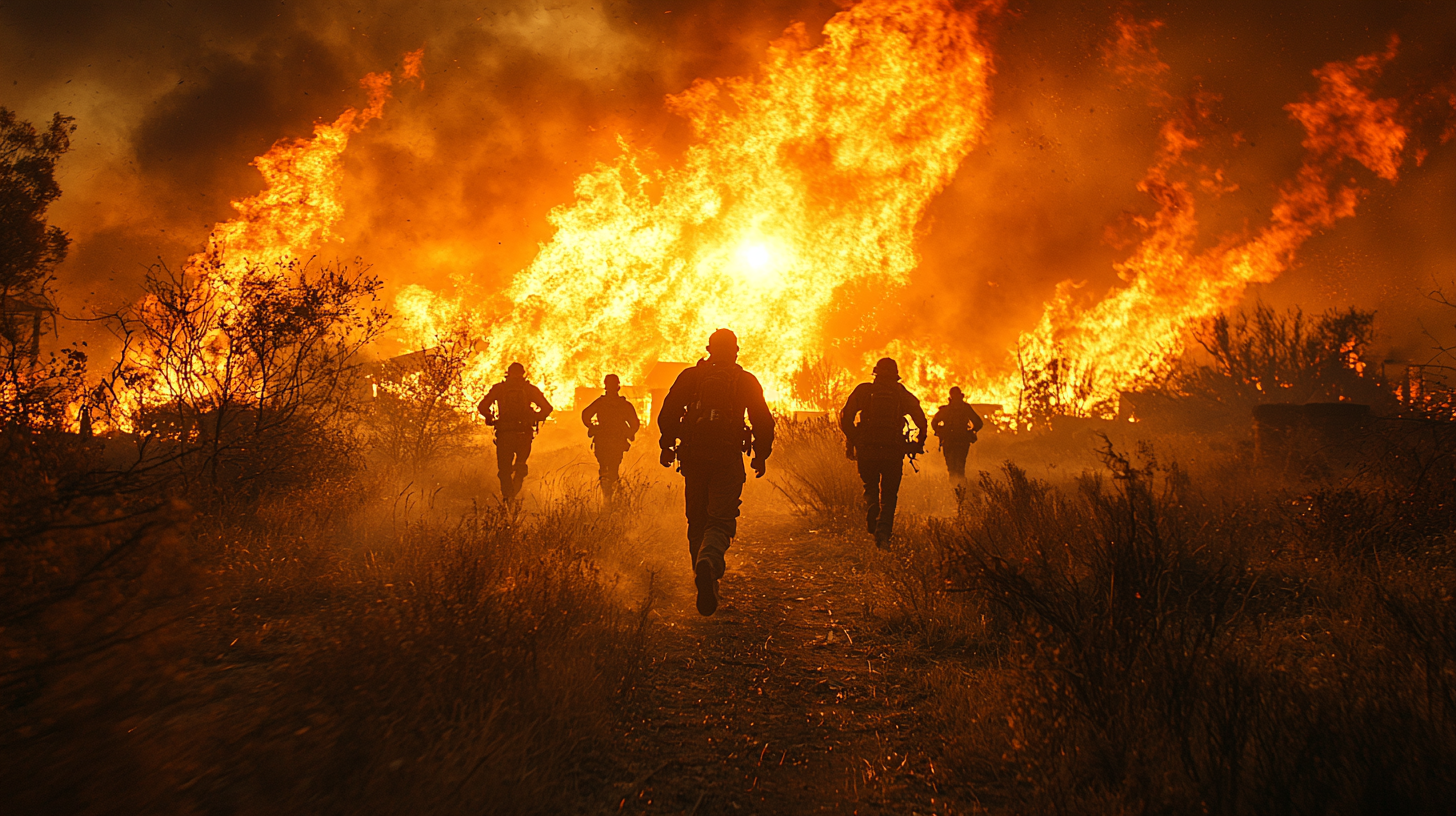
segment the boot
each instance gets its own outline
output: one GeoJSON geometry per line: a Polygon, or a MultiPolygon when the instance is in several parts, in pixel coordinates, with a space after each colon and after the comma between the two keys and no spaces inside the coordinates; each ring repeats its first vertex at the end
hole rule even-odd
{"type": "Polygon", "coordinates": [[[712,561],[705,557],[698,560],[695,566],[695,583],[697,590],[697,609],[703,616],[711,616],[716,610],[718,606],[717,588],[718,580],[715,576],[715,568],[712,561]]]}
{"type": "Polygon", "coordinates": [[[873,530],[876,547],[880,549],[889,549],[889,542],[892,536],[893,526],[892,518],[883,513],[875,530],[873,530]]]}
{"type": "Polygon", "coordinates": [[[717,579],[722,579],[726,569],[725,554],[731,543],[726,532],[716,527],[710,527],[705,533],[703,541],[698,553],[698,558],[708,560],[714,567],[713,575],[717,579]]]}

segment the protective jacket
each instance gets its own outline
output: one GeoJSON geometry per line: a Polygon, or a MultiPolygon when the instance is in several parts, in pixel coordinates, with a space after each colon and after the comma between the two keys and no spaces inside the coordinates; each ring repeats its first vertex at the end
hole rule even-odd
{"type": "Polygon", "coordinates": [[[907,454],[922,451],[927,429],[927,420],[918,400],[900,381],[878,379],[873,382],[860,384],[852,392],[840,414],[840,425],[857,458],[898,459],[907,454]],[[918,431],[918,443],[909,442],[906,435],[907,418],[913,422],[918,431]]]}
{"type": "Polygon", "coordinates": [[[635,409],[627,399],[619,394],[602,394],[582,411],[581,418],[593,440],[594,449],[603,452],[624,452],[630,449],[630,439],[634,437],[640,428],[640,420],[635,409]]]}
{"type": "Polygon", "coordinates": [[[766,404],[761,385],[756,377],[735,363],[722,363],[705,359],[680,373],[667,395],[659,414],[660,444],[664,450],[677,446],[679,460],[686,465],[697,462],[736,462],[741,469],[743,453],[751,450],[757,458],[767,459],[771,453],[774,436],[774,420],[766,404]]]}
{"type": "Polygon", "coordinates": [[[983,427],[983,420],[967,402],[960,401],[941,406],[932,420],[931,427],[945,445],[969,444],[975,441],[976,436],[983,427]]]}
{"type": "Polygon", "coordinates": [[[509,377],[493,386],[478,405],[478,411],[495,430],[498,437],[504,434],[532,434],[536,426],[552,413],[553,408],[540,389],[521,378],[509,377]]]}

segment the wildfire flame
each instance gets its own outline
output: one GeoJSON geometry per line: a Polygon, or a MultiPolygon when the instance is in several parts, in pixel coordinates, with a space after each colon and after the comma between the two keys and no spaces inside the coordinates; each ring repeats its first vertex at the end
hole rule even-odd
{"type": "Polygon", "coordinates": [[[268,186],[263,192],[232,204],[239,217],[214,226],[204,250],[187,261],[188,270],[209,270],[208,284],[223,290],[234,289],[239,279],[254,270],[265,269],[298,257],[303,253],[336,238],[332,230],[345,215],[340,193],[342,156],[352,136],[381,114],[390,96],[392,74],[387,72],[367,74],[359,84],[368,91],[368,104],[361,110],[348,108],[331,123],[318,123],[312,139],[282,139],[253,161],[268,186]]]}
{"type": "MultiPolygon", "coordinates": [[[[331,122],[317,124],[311,139],[282,139],[252,162],[268,185],[262,193],[231,203],[239,216],[214,226],[204,249],[187,260],[183,272],[216,295],[219,309],[225,311],[238,305],[241,288],[251,276],[276,274],[321,245],[338,238],[333,231],[345,215],[341,199],[342,156],[351,137],[380,116],[391,94],[392,74],[387,72],[367,74],[359,83],[368,93],[368,102],[362,109],[348,108],[331,122]]],[[[151,363],[147,348],[131,350],[134,368],[154,372],[134,389],[117,394],[121,409],[116,421],[127,431],[140,408],[168,404],[203,379],[202,375],[223,365],[227,350],[216,341],[207,345],[208,353],[191,362],[192,370],[162,371],[151,363]]],[[[406,75],[418,76],[421,51],[406,56],[406,75]]],[[[154,305],[146,299],[137,307],[144,313],[154,305]]]]}
{"type": "MultiPolygon", "coordinates": [[[[482,312],[417,285],[402,286],[393,306],[406,339],[422,348],[475,335],[485,341],[464,375],[464,394],[478,393],[512,361],[521,360],[555,401],[611,372],[638,382],[658,360],[692,361],[713,328],[731,327],[740,335],[744,363],[762,378],[768,398],[787,408],[793,377],[833,345],[824,328],[827,313],[846,284],[882,285],[887,293],[906,283],[917,262],[915,232],[928,204],[947,185],[985,130],[992,68],[980,25],[1001,6],[994,0],[965,11],[944,0],[866,0],[831,18],[817,47],[799,24],[772,45],[757,76],[696,83],[667,104],[690,121],[696,138],[676,166],[656,170],[657,157],[623,142],[621,156],[578,178],[575,201],[550,212],[555,235],[501,295],[502,308],[482,312]]],[[[1217,170],[1191,184],[1178,172],[1202,143],[1199,131],[1209,100],[1197,98],[1162,127],[1156,160],[1138,187],[1160,205],[1157,213],[1138,222],[1147,235],[1116,271],[1125,283],[1091,306],[1077,303],[1074,282],[1064,282],[1015,350],[1017,372],[961,380],[969,399],[1015,406],[1028,388],[1027,372],[1056,371],[1057,401],[1074,412],[1099,414],[1114,410],[1119,393],[1164,373],[1183,350],[1191,326],[1236,303],[1250,284],[1275,279],[1307,239],[1353,213],[1362,191],[1334,174],[1349,159],[1394,182],[1408,134],[1394,100],[1372,98],[1371,84],[1397,51],[1394,39],[1385,51],[1316,69],[1317,90],[1285,108],[1305,130],[1305,161],[1293,179],[1281,186],[1267,226],[1200,251],[1195,192],[1234,190],[1217,170]]],[[[369,104],[316,127],[313,139],[281,141],[254,162],[269,185],[262,194],[234,203],[240,217],[219,225],[188,268],[207,271],[203,283],[226,295],[253,274],[330,241],[341,218],[341,156],[351,136],[381,114],[393,77],[386,73],[366,76],[369,104]]],[[[908,383],[927,395],[951,385],[957,360],[946,350],[898,340],[866,357],[898,352],[913,359],[902,369],[908,383]]],[[[1119,35],[1107,50],[1122,59],[1126,82],[1155,80],[1169,70],[1148,43],[1159,24],[1118,21],[1119,35]]],[[[402,76],[422,82],[420,51],[406,55],[402,76]]],[[[145,405],[166,401],[166,388],[144,396],[145,405]]]]}
{"type": "MultiPolygon", "coordinates": [[[[1313,72],[1319,89],[1285,108],[1305,129],[1305,161],[1293,180],[1281,187],[1268,224],[1246,240],[1227,240],[1204,252],[1193,251],[1198,232],[1193,191],[1186,182],[1172,179],[1169,171],[1201,142],[1190,130],[1196,116],[1175,117],[1162,128],[1160,156],[1139,187],[1161,204],[1157,214],[1141,223],[1150,233],[1128,260],[1116,266],[1120,277],[1129,283],[1090,308],[1080,309],[1073,303],[1073,284],[1064,281],[1034,330],[1021,335],[1018,351],[1022,370],[1038,371],[1060,365],[1059,402],[1092,414],[1115,410],[1118,394],[1164,373],[1183,350],[1189,327],[1235,304],[1250,284],[1271,281],[1290,265],[1297,250],[1311,236],[1354,214],[1361,190],[1351,184],[1335,183],[1334,172],[1347,160],[1355,160],[1388,182],[1396,179],[1408,130],[1396,120],[1397,102],[1371,98],[1371,85],[1396,52],[1394,39],[1385,51],[1346,62],[1332,62],[1313,72]]],[[[1025,383],[1016,374],[980,389],[979,400],[1016,405],[1025,383]]]]}
{"type": "MultiPolygon", "coordinates": [[[[915,230],[928,203],[944,188],[984,131],[991,68],[977,21],[995,6],[962,12],[943,0],[868,0],[836,15],[824,27],[822,44],[812,48],[803,25],[796,25],[772,46],[759,77],[696,83],[668,103],[691,122],[697,139],[676,168],[652,171],[653,157],[623,143],[621,158],[579,177],[574,204],[555,209],[549,218],[558,231],[504,294],[512,306],[506,314],[481,317],[486,345],[467,378],[475,389],[498,377],[509,361],[524,360],[553,399],[568,397],[577,384],[596,383],[607,371],[638,381],[658,359],[692,361],[713,329],[726,325],[739,333],[744,363],[762,378],[769,398],[784,401],[793,371],[823,348],[822,319],[839,286],[864,277],[902,284],[916,264],[915,230]]],[[[440,302],[411,288],[394,308],[412,333],[439,317],[430,311],[440,302]]]]}

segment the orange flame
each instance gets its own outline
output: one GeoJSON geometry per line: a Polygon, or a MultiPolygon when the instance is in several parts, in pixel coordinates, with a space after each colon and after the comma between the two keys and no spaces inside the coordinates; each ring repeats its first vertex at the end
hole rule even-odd
{"type": "MultiPolygon", "coordinates": [[[[990,58],[980,37],[978,18],[997,4],[966,13],[945,0],[868,0],[836,15],[824,27],[822,44],[814,48],[799,24],[772,45],[760,76],[696,83],[668,103],[691,121],[696,139],[677,168],[649,170],[653,157],[624,143],[622,157],[577,179],[575,204],[554,209],[549,218],[558,232],[506,291],[510,311],[482,322],[486,345],[467,379],[472,389],[496,378],[510,360],[526,362],[554,400],[613,371],[638,382],[657,359],[693,361],[714,328],[729,326],[740,335],[744,363],[761,376],[771,399],[784,399],[794,370],[823,347],[821,322],[839,286],[862,277],[902,284],[916,264],[915,229],[928,203],[948,183],[986,123],[990,58]]],[[[419,315],[420,292],[411,290],[395,311],[419,315]]]]}
{"type": "MultiPolygon", "coordinates": [[[[382,115],[383,105],[390,99],[391,73],[367,74],[359,84],[368,91],[368,104],[362,109],[348,108],[331,123],[317,123],[312,139],[281,139],[253,162],[268,185],[262,193],[231,203],[239,217],[215,225],[203,250],[187,260],[183,270],[219,297],[219,305],[224,311],[238,303],[240,289],[250,276],[274,274],[327,242],[338,239],[333,231],[344,215],[340,192],[341,158],[351,136],[382,115]]],[[[202,359],[190,360],[191,370],[158,371],[147,349],[132,349],[130,364],[153,375],[140,379],[138,390],[118,394],[121,428],[128,431],[139,408],[164,405],[195,388],[224,365],[227,349],[214,337],[202,359]]],[[[146,300],[138,306],[144,314],[153,305],[146,300]]]]}
{"type": "MultiPolygon", "coordinates": [[[[692,123],[696,140],[675,167],[653,170],[654,157],[623,142],[621,157],[578,178],[575,202],[551,211],[556,234],[504,292],[498,313],[474,313],[459,302],[412,284],[401,289],[394,305],[408,341],[422,347],[470,333],[486,341],[465,378],[466,393],[478,392],[513,360],[523,361],[555,401],[611,371],[638,383],[656,360],[693,360],[712,329],[725,325],[740,333],[744,363],[761,376],[770,399],[787,405],[794,372],[832,346],[823,323],[841,287],[861,280],[902,286],[916,265],[915,232],[929,202],[946,186],[985,130],[991,62],[979,21],[1000,8],[997,0],[963,12],[946,0],[865,0],[829,20],[816,47],[798,24],[772,45],[757,77],[699,82],[667,102],[692,123]]],[[[1138,187],[1159,203],[1158,213],[1140,221],[1148,236],[1116,270],[1125,284],[1088,308],[1073,302],[1074,283],[1060,284],[1037,326],[1019,339],[1017,358],[1028,369],[1058,368],[1087,387],[1060,395],[1062,404],[1090,414],[1110,411],[1120,392],[1165,372],[1182,351],[1189,327],[1237,302],[1249,284],[1275,279],[1309,237],[1352,214],[1362,191],[1334,178],[1343,162],[1354,159],[1388,182],[1396,180],[1407,135],[1393,100],[1372,99],[1371,84],[1395,53],[1394,40],[1386,51],[1317,69],[1318,90],[1285,108],[1306,132],[1304,166],[1280,190],[1268,224],[1258,231],[1199,251],[1194,186],[1174,173],[1201,144],[1197,131],[1207,100],[1198,99],[1162,127],[1157,160],[1138,187]]],[[[204,283],[225,294],[270,264],[293,259],[331,239],[343,213],[339,195],[341,156],[351,136],[383,111],[392,76],[369,75],[370,104],[317,127],[311,140],[283,140],[254,162],[269,185],[263,193],[233,204],[240,217],[219,225],[188,268],[209,271],[204,283]]],[[[1154,80],[1168,70],[1147,43],[1157,26],[1122,21],[1107,60],[1126,65],[1125,81],[1154,80]]],[[[954,354],[898,342],[883,351],[910,353],[905,380],[920,389],[950,385],[954,354]]],[[[1024,385],[1014,374],[965,389],[971,400],[1016,405],[1024,385]]],[[[405,55],[402,76],[422,81],[422,51],[405,55]]],[[[1195,188],[1216,193],[1233,189],[1215,170],[1195,188]]],[[[167,400],[164,390],[143,397],[148,405],[167,400]]]]}
{"type": "Polygon", "coordinates": [[[1153,84],[1162,93],[1159,80],[1170,71],[1170,66],[1160,58],[1159,52],[1153,44],[1154,34],[1164,26],[1163,22],[1155,20],[1140,21],[1120,12],[1113,20],[1117,35],[1103,47],[1104,62],[1119,76],[1124,85],[1153,84]]]}
{"type": "MultiPolygon", "coordinates": [[[[1282,185],[1268,225],[1247,240],[1229,240],[1202,253],[1193,250],[1198,231],[1192,192],[1186,183],[1170,179],[1169,170],[1200,142],[1190,134],[1188,118],[1172,120],[1162,129],[1160,157],[1139,187],[1160,203],[1160,211],[1142,224],[1151,233],[1117,271],[1128,284],[1086,310],[1072,303],[1072,282],[1061,284],[1036,328],[1020,337],[1019,357],[1030,370],[1061,366],[1066,389],[1079,382],[1085,390],[1060,394],[1062,405],[1075,404],[1084,412],[1105,413],[1114,408],[1120,392],[1163,374],[1183,350],[1189,327],[1236,303],[1249,284],[1272,280],[1292,263],[1295,252],[1310,236],[1353,214],[1361,191],[1352,185],[1334,183],[1334,171],[1346,160],[1355,160],[1385,180],[1395,181],[1408,131],[1396,121],[1397,102],[1371,98],[1370,85],[1396,53],[1394,39],[1386,51],[1343,63],[1333,62],[1313,72],[1319,83],[1318,91],[1285,108],[1305,128],[1306,159],[1292,182],[1282,185]]],[[[982,389],[978,399],[1015,406],[1022,383],[1009,376],[982,389]]]]}
{"type": "Polygon", "coordinates": [[[250,269],[262,269],[294,258],[335,238],[333,231],[344,215],[340,192],[341,158],[351,136],[382,115],[383,105],[390,99],[391,73],[369,73],[359,82],[370,94],[364,110],[347,109],[331,123],[316,124],[313,139],[282,139],[252,162],[268,185],[262,193],[231,204],[240,216],[214,226],[205,249],[186,263],[189,269],[222,270],[210,276],[210,283],[222,290],[233,288],[250,269]]]}

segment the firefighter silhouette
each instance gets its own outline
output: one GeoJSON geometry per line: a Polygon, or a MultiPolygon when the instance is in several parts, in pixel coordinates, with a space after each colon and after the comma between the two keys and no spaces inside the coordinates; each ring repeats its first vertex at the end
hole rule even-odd
{"type": "Polygon", "coordinates": [[[616,374],[608,374],[604,379],[604,392],[582,411],[581,417],[592,443],[594,453],[599,463],[599,479],[604,498],[610,500],[614,496],[619,478],[619,470],[623,455],[628,450],[641,425],[636,409],[619,391],[620,381],[616,374]]]}
{"type": "Polygon", "coordinates": [[[959,485],[966,481],[965,468],[970,447],[975,441],[984,424],[982,419],[969,403],[965,403],[960,387],[950,388],[948,403],[938,409],[931,423],[932,430],[938,438],[951,480],[959,485]]]}
{"type": "Polygon", "coordinates": [[[498,472],[503,500],[509,502],[519,494],[528,471],[527,461],[530,457],[532,441],[538,427],[554,410],[540,389],[526,381],[524,365],[515,361],[509,366],[504,380],[493,385],[478,406],[478,411],[495,431],[498,472]]]}
{"type": "Polygon", "coordinates": [[[677,460],[684,480],[688,540],[697,591],[697,608],[702,615],[712,615],[718,607],[718,584],[725,571],[725,555],[735,534],[746,473],[742,456],[752,451],[752,467],[757,477],[764,476],[774,437],[774,423],[757,378],[737,364],[738,338],[729,329],[719,329],[710,336],[707,348],[710,356],[680,373],[666,397],[659,418],[661,463],[668,468],[677,460]]]}
{"type": "Polygon", "coordinates": [[[891,537],[899,489],[902,479],[904,457],[923,453],[927,434],[927,420],[918,400],[900,381],[897,362],[889,358],[881,358],[874,367],[874,381],[856,386],[840,413],[840,426],[847,439],[847,455],[856,462],[864,489],[867,531],[873,535],[877,546],[886,547],[891,537]],[[907,419],[913,421],[917,435],[913,440],[907,432],[907,419]]]}

